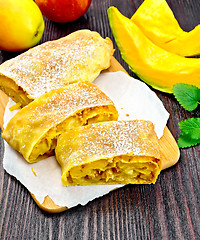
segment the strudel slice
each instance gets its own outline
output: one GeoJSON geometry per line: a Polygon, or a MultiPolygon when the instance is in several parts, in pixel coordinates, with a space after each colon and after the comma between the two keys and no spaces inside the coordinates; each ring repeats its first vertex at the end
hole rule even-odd
{"type": "Polygon", "coordinates": [[[108,38],[104,39],[96,32],[88,30],[79,30],[65,37],[52,41],[47,42],[35,47],[16,57],[3,63],[0,67],[0,89],[3,91],[17,103],[20,102],[23,107],[41,95],[54,89],[60,88],[66,85],[80,81],[87,81],[92,82],[99,74],[103,69],[107,69],[110,65],[110,60],[114,51],[112,41],[108,38]]]}
{"type": "Polygon", "coordinates": [[[134,120],[130,121],[113,121],[101,123],[97,123],[67,131],[59,136],[55,151],[57,160],[62,168],[62,175],[61,179],[64,185],[68,186],[77,185],[104,184],[140,184],[155,183],[156,180],[161,170],[161,165],[158,141],[153,125],[150,121],[138,120],[134,120]]]}
{"type": "Polygon", "coordinates": [[[11,146],[23,155],[26,160],[31,163],[38,161],[53,154],[57,139],[59,135],[67,130],[80,126],[101,121],[118,120],[118,113],[112,101],[97,87],[91,83],[80,83],[75,83],[62,88],[53,90],[41,96],[23,108],[10,120],[2,134],[3,137],[7,142],[11,146]]]}

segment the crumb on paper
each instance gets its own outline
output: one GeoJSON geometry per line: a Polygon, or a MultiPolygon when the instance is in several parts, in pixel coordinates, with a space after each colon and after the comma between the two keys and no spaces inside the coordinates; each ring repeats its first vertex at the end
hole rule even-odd
{"type": "Polygon", "coordinates": [[[33,170],[33,166],[31,169],[34,175],[37,176],[36,172],[33,170]]]}
{"type": "Polygon", "coordinates": [[[20,109],[21,105],[21,103],[19,102],[9,108],[10,111],[14,111],[15,110],[20,109]]]}
{"type": "Polygon", "coordinates": [[[131,115],[127,114],[125,115],[128,117],[131,115]]]}

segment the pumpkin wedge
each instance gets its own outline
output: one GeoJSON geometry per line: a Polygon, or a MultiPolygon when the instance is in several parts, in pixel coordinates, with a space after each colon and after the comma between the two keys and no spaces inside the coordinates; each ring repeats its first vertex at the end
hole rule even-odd
{"type": "Polygon", "coordinates": [[[131,19],[142,31],[153,43],[162,48],[173,53],[183,56],[192,56],[200,54],[200,25],[196,26],[192,31],[188,32],[183,31],[181,28],[172,11],[165,0],[145,0],[140,6],[132,17],[131,19]]]}
{"type": "Polygon", "coordinates": [[[137,26],[132,21],[121,14],[116,7],[110,7],[108,10],[108,15],[111,29],[115,39],[117,45],[125,62],[129,65],[130,69],[135,73],[145,82],[150,85],[154,88],[164,92],[173,93],[173,86],[177,83],[186,83],[194,85],[200,88],[200,59],[185,58],[169,52],[157,46],[150,41],[137,26]]]}

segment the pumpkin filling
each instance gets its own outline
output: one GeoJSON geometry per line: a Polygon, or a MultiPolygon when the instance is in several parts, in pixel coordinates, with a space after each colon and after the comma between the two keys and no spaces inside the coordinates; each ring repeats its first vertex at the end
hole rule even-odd
{"type": "MultiPolygon", "coordinates": [[[[34,99],[29,99],[27,95],[23,90],[23,89],[17,86],[14,82],[14,81],[9,78],[7,78],[6,81],[1,81],[1,89],[4,92],[15,102],[18,103],[20,102],[22,106],[25,106],[30,103],[34,99]]],[[[0,79],[1,80],[1,77],[0,79]]]]}
{"type": "Polygon", "coordinates": [[[43,159],[49,156],[54,155],[54,150],[56,146],[57,142],[57,139],[60,135],[61,134],[67,130],[73,129],[77,127],[86,125],[98,122],[111,121],[116,119],[115,112],[113,112],[113,106],[102,106],[100,107],[95,107],[86,109],[79,113],[77,113],[69,117],[65,120],[56,126],[52,128],[44,135],[42,137],[33,148],[29,157],[29,161],[31,162],[35,162],[43,159]]]}
{"type": "Polygon", "coordinates": [[[100,159],[93,162],[73,167],[62,177],[63,182],[68,186],[75,185],[101,184],[128,184],[126,183],[138,184],[155,183],[157,176],[160,171],[160,166],[157,159],[152,157],[140,156],[117,156],[110,159],[100,159]]]}

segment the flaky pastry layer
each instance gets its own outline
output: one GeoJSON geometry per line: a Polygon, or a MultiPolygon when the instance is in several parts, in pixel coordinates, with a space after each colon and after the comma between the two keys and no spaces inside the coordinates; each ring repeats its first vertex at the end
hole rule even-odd
{"type": "Polygon", "coordinates": [[[62,88],[53,90],[41,96],[22,109],[10,120],[2,134],[3,138],[15,149],[22,154],[27,161],[31,163],[38,161],[53,154],[53,151],[56,145],[57,139],[59,135],[67,130],[80,126],[100,121],[118,120],[118,113],[112,101],[97,87],[93,84],[88,82],[86,83],[78,82],[80,83],[74,83],[62,88]]]}
{"type": "Polygon", "coordinates": [[[104,39],[96,32],[88,30],[79,30],[64,37],[57,40],[47,42],[35,47],[20,55],[12,59],[7,61],[0,65],[0,89],[3,91],[16,102],[20,102],[22,106],[24,106],[41,95],[54,89],[60,88],[72,83],[86,81],[92,82],[99,74],[104,69],[109,68],[111,57],[114,51],[112,41],[108,38],[104,39]]]}
{"type": "Polygon", "coordinates": [[[155,183],[156,180],[161,170],[161,165],[159,148],[157,136],[154,130],[154,126],[150,121],[138,120],[134,120],[132,121],[114,121],[99,123],[77,128],[66,132],[59,136],[55,151],[57,160],[62,168],[62,175],[61,179],[64,185],[68,186],[77,185],[104,184],[126,184],[130,183],[134,184],[151,183],[155,183]]]}

